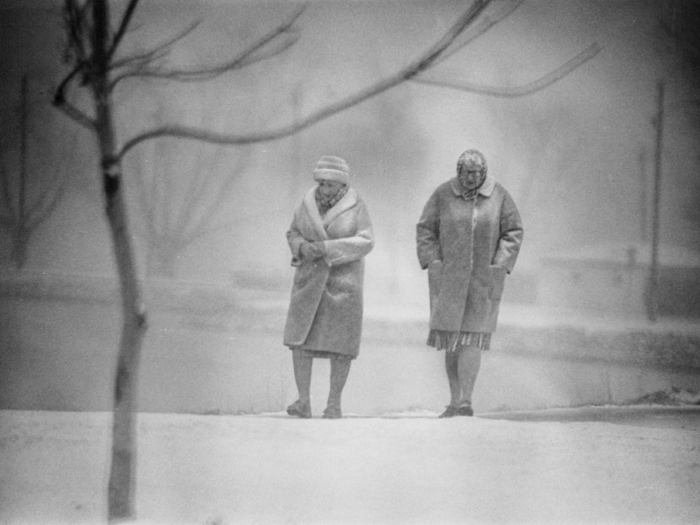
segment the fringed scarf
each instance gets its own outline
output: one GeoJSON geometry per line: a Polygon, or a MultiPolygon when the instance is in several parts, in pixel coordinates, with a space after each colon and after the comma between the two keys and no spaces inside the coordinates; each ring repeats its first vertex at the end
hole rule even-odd
{"type": "Polygon", "coordinates": [[[321,217],[323,217],[327,212],[330,209],[344,197],[347,192],[349,188],[347,185],[342,185],[339,189],[333,196],[327,197],[323,195],[319,188],[316,189],[315,196],[316,203],[321,217]]]}

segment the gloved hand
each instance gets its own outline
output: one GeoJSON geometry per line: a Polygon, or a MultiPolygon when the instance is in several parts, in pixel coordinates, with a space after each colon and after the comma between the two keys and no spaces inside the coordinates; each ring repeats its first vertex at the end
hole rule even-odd
{"type": "Polygon", "coordinates": [[[325,247],[320,243],[316,243],[312,241],[304,241],[300,247],[300,251],[304,259],[315,260],[325,256],[325,247]]]}

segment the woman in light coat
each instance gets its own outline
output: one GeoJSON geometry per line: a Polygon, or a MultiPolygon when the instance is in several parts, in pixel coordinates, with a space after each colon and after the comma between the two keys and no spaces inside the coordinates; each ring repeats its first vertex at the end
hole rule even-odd
{"type": "Polygon", "coordinates": [[[488,174],[486,160],[482,153],[476,150],[467,150],[458,159],[456,177],[439,185],[427,202],[417,226],[417,253],[421,267],[428,270],[431,317],[427,344],[445,352],[445,362],[451,400],[441,417],[452,417],[456,415],[473,416],[472,395],[481,360],[481,352],[489,349],[491,335],[496,329],[499,308],[506,275],[512,271],[520,249],[523,236],[522,222],[514,201],[506,190],[488,174]]]}
{"type": "Polygon", "coordinates": [[[284,344],[292,350],[295,379],[299,397],[287,410],[288,414],[304,418],[311,418],[310,391],[313,358],[331,358],[330,388],[327,406],[323,418],[341,418],[341,395],[348,376],[352,360],[358,356],[362,329],[364,258],[372,249],[374,244],[373,230],[367,208],[359,195],[350,185],[350,172],[347,163],[339,157],[323,156],[318,162],[314,174],[317,185],[308,190],[295,214],[287,236],[292,256],[292,264],[296,269],[284,334],[284,344]]]}

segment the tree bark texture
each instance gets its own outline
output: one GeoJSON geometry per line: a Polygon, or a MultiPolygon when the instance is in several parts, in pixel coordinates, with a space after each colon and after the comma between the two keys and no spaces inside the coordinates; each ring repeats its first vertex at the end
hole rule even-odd
{"type": "Polygon", "coordinates": [[[111,522],[135,517],[135,484],[136,464],[135,429],[138,365],[147,326],[146,317],[129,228],[120,161],[116,157],[116,146],[111,96],[109,85],[109,62],[108,41],[109,13],[106,0],[95,0],[92,5],[94,26],[93,45],[94,58],[91,84],[95,105],[95,127],[99,144],[106,214],[110,229],[121,290],[123,323],[115,376],[112,443],[112,453],[108,492],[108,517],[111,522]]]}

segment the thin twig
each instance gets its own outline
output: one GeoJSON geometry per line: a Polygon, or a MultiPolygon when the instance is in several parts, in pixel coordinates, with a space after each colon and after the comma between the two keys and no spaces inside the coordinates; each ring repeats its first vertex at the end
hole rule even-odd
{"type": "MultiPolygon", "coordinates": [[[[295,12],[290,18],[245,49],[234,58],[224,63],[214,66],[202,68],[182,69],[154,69],[136,68],[115,78],[112,83],[112,87],[122,80],[134,77],[163,79],[184,82],[209,80],[228,72],[242,68],[274,56],[281,53],[293,45],[298,39],[298,35],[289,35],[288,33],[292,25],[304,11],[304,6],[295,12]],[[283,34],[287,36],[286,40],[273,47],[267,45],[283,34]],[[266,45],[270,49],[263,49],[266,45]]],[[[121,60],[118,65],[121,67],[129,63],[121,60]]],[[[173,41],[166,45],[172,45],[173,41]]]]}
{"type": "Polygon", "coordinates": [[[96,124],[94,120],[75,106],[63,99],[63,101],[59,103],[54,103],[55,107],[65,113],[69,117],[89,130],[94,132],[96,128],[96,124]]]}
{"type": "Polygon", "coordinates": [[[56,89],[52,103],[56,108],[62,111],[72,119],[93,132],[95,128],[95,121],[75,106],[68,102],[66,96],[66,92],[71,82],[77,74],[83,71],[87,66],[85,62],[79,61],[78,63],[63,80],[56,89]]]}
{"type": "Polygon", "coordinates": [[[132,148],[144,141],[158,138],[167,137],[195,140],[224,145],[249,144],[274,140],[288,136],[306,128],[378,94],[382,93],[411,78],[432,66],[441,55],[450,45],[485,9],[491,0],[477,0],[469,8],[435,45],[411,64],[388,78],[343,99],[320,109],[305,118],[279,128],[259,133],[239,134],[219,133],[195,127],[172,125],[160,126],[135,136],[124,144],[116,157],[121,158],[132,148]]]}
{"type": "Polygon", "coordinates": [[[138,4],[139,0],[130,0],[129,4],[122,19],[117,32],[115,35],[108,53],[107,59],[108,63],[110,62],[116,52],[127,29],[138,4]]]}
{"type": "Polygon", "coordinates": [[[169,52],[169,48],[173,46],[177,42],[181,40],[191,33],[201,24],[202,20],[197,20],[189,26],[169,39],[159,44],[154,48],[144,53],[114,61],[111,65],[112,69],[128,66],[131,63],[135,61],[143,62],[152,60],[154,56],[158,56],[161,52],[166,51],[160,56],[163,56],[169,52]]]}
{"type": "Polygon", "coordinates": [[[574,57],[558,68],[546,75],[530,83],[510,88],[506,87],[488,86],[480,84],[422,77],[414,77],[412,81],[423,84],[448,88],[474,93],[506,98],[514,98],[532,94],[545,88],[561,79],[584,63],[591,59],[599,53],[602,48],[598,43],[594,43],[579,54],[574,57]]]}
{"type": "Polygon", "coordinates": [[[479,20],[476,24],[462,35],[467,37],[461,43],[454,45],[442,55],[436,62],[436,64],[443,62],[456,53],[490,30],[494,26],[512,14],[525,0],[508,0],[505,7],[494,14],[486,15],[479,20]]]}

